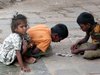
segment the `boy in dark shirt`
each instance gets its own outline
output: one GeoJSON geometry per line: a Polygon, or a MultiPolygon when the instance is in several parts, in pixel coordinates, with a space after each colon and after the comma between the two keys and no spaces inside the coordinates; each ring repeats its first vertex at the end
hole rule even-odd
{"type": "Polygon", "coordinates": [[[87,12],[84,12],[80,14],[77,19],[77,22],[82,30],[82,31],[86,32],[86,33],[85,37],[73,45],[72,44],[71,50],[72,54],[76,54],[83,53],[84,54],[83,57],[87,59],[92,59],[99,58],[100,56],[100,48],[99,50],[100,44],[100,25],[96,22],[95,21],[93,15],[87,12]],[[87,43],[87,42],[89,39],[90,36],[92,40],[92,42],[91,43],[87,43]]]}

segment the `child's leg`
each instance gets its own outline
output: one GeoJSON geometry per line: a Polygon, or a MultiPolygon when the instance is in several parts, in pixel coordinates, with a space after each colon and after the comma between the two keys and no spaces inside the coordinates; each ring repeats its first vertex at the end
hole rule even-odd
{"type": "Polygon", "coordinates": [[[100,49],[96,49],[98,50],[85,51],[84,56],[83,54],[83,58],[88,59],[93,59],[100,58],[100,49]]]}
{"type": "MultiPolygon", "coordinates": [[[[96,49],[98,50],[93,50],[85,51],[83,57],[83,58],[88,59],[92,59],[99,58],[100,56],[100,49],[96,49]]],[[[79,47],[80,49],[85,48],[87,48],[93,44],[91,43],[86,43],[84,44],[79,47]]]]}
{"type": "Polygon", "coordinates": [[[47,52],[43,52],[41,50],[40,52],[36,54],[32,54],[32,50],[34,50],[34,48],[30,49],[32,48],[28,49],[28,50],[26,54],[28,56],[32,56],[38,58],[36,57],[40,57],[44,55],[48,55],[52,53],[52,47],[50,45],[47,50],[45,51],[47,52]]]}
{"type": "Polygon", "coordinates": [[[32,57],[24,57],[24,61],[27,63],[32,64],[36,62],[36,58],[32,57]]]}
{"type": "Polygon", "coordinates": [[[36,54],[32,54],[32,50],[35,50],[33,49],[28,49],[27,56],[32,56],[37,58],[42,56],[45,55],[45,56],[51,54],[52,52],[52,47],[50,45],[47,50],[45,51],[47,52],[44,52],[40,51],[40,52],[36,54]]]}
{"type": "Polygon", "coordinates": [[[32,55],[33,57],[37,57],[46,56],[50,56],[48,55],[52,54],[52,47],[50,45],[47,50],[45,51],[47,52],[43,52],[41,51],[37,54],[32,55]]]}
{"type": "MultiPolygon", "coordinates": [[[[88,48],[88,45],[91,43],[83,43],[85,44],[78,45],[77,48],[80,49],[88,48]]],[[[79,54],[83,55],[84,53],[84,51],[80,51],[82,52],[73,53],[74,54],[79,54]]],[[[72,51],[74,52],[74,50],[72,51]]]]}

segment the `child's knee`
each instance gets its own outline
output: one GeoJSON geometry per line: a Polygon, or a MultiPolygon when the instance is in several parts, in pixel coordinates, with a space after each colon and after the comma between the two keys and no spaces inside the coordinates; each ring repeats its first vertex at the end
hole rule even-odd
{"type": "Polygon", "coordinates": [[[91,55],[83,55],[83,58],[86,59],[93,60],[95,58],[91,55]]]}
{"type": "Polygon", "coordinates": [[[100,56],[100,54],[96,53],[98,52],[90,51],[85,51],[85,54],[84,52],[83,58],[92,60],[93,59],[99,58],[100,56]]]}

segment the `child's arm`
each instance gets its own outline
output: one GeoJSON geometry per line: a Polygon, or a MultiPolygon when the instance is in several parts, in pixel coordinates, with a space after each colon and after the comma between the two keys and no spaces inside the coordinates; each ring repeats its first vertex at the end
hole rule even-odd
{"type": "Polygon", "coordinates": [[[27,52],[28,44],[24,39],[23,42],[22,49],[23,47],[22,55],[23,55],[27,52]]]}
{"type": "Polygon", "coordinates": [[[95,50],[98,48],[98,45],[91,45],[90,47],[83,49],[79,49],[71,50],[72,55],[73,54],[76,54],[84,51],[95,50]]]}
{"type": "Polygon", "coordinates": [[[77,46],[82,44],[88,41],[89,37],[90,37],[89,33],[86,33],[86,36],[82,39],[77,42],[73,45],[71,46],[71,50],[73,50],[77,49],[77,46]]]}
{"type": "Polygon", "coordinates": [[[89,32],[86,32],[86,36],[78,42],[76,43],[79,45],[83,44],[83,43],[87,42],[90,36],[89,32]]]}
{"type": "MultiPolygon", "coordinates": [[[[82,49],[79,51],[91,50],[95,50],[99,47],[98,46],[100,39],[100,33],[94,33],[96,34],[92,35],[92,39],[93,39],[97,40],[95,42],[95,44],[93,44],[86,49],[82,49]]],[[[88,35],[87,33],[86,39],[87,41],[88,37],[89,33],[88,35]]]]}
{"type": "Polygon", "coordinates": [[[80,51],[91,50],[95,50],[99,47],[98,46],[97,44],[94,44],[89,47],[85,49],[81,49],[80,51]]]}
{"type": "Polygon", "coordinates": [[[32,49],[32,54],[36,54],[40,52],[41,50],[40,49],[36,47],[33,51],[32,49]]]}
{"type": "Polygon", "coordinates": [[[29,72],[31,70],[25,65],[24,65],[21,54],[20,55],[20,51],[17,50],[16,53],[17,59],[19,64],[21,68],[21,70],[23,70],[25,72],[29,72]]]}

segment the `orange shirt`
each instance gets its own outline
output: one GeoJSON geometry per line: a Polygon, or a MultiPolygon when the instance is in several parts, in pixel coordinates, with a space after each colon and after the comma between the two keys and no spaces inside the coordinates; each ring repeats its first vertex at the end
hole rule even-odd
{"type": "Polygon", "coordinates": [[[34,42],[37,48],[38,48],[43,52],[45,52],[49,46],[51,42],[52,38],[51,40],[51,29],[47,27],[47,26],[43,24],[38,24],[40,25],[36,25],[32,27],[30,27],[27,31],[27,32],[32,40],[32,42],[34,42]]]}

